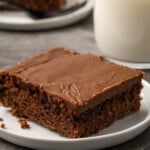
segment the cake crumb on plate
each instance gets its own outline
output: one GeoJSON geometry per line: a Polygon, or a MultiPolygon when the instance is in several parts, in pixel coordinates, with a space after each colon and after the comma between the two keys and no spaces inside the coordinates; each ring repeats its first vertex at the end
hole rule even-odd
{"type": "Polygon", "coordinates": [[[30,126],[26,120],[22,119],[18,120],[18,121],[20,124],[22,129],[29,129],[30,127],[30,126]]]}
{"type": "Polygon", "coordinates": [[[6,125],[2,123],[1,125],[0,123],[0,128],[5,129],[6,129],[6,125]]]}

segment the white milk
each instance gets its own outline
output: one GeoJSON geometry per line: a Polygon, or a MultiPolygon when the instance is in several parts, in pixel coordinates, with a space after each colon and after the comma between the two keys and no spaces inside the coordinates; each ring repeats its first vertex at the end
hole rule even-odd
{"type": "Polygon", "coordinates": [[[131,61],[146,62],[150,62],[150,0],[95,0],[94,20],[95,26],[95,34],[97,43],[102,53],[109,57],[115,58],[123,60],[131,61]]]}

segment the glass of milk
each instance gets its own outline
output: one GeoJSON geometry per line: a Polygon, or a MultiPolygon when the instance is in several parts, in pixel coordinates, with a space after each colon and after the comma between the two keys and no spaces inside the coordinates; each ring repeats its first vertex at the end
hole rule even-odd
{"type": "Polygon", "coordinates": [[[150,62],[150,0],[95,0],[94,19],[94,24],[96,41],[99,48],[101,52],[109,58],[112,58],[120,60],[138,62],[150,62]]]}

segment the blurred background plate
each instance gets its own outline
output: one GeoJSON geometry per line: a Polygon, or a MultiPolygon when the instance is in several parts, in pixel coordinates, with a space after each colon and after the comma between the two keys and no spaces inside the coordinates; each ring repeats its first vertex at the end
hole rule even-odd
{"type": "MultiPolygon", "coordinates": [[[[52,28],[56,28],[72,24],[81,20],[88,16],[91,11],[93,7],[94,1],[92,0],[86,0],[85,4],[83,5],[77,9],[68,13],[62,15],[44,18],[42,18],[36,19],[30,16],[27,12],[23,11],[1,11],[0,14],[0,29],[4,29],[19,30],[38,30],[52,28]]],[[[83,4],[83,3],[85,0],[77,0],[71,1],[73,0],[67,0],[66,5],[64,9],[69,9],[69,7],[71,8],[77,4],[83,4]]]]}

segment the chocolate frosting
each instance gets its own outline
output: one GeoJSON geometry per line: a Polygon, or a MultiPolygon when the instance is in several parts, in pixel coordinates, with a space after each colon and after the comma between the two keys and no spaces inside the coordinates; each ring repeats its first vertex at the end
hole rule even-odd
{"type": "Polygon", "coordinates": [[[113,96],[128,89],[131,86],[137,82],[143,77],[143,73],[129,68],[111,63],[104,60],[100,57],[92,54],[81,54],[83,55],[76,54],[62,48],[56,48],[56,49],[32,58],[26,61],[20,63],[6,70],[10,74],[16,75],[20,77],[25,81],[39,86],[50,94],[55,95],[62,97],[73,109],[80,108],[77,111],[81,112],[96,105],[113,96]]]}

